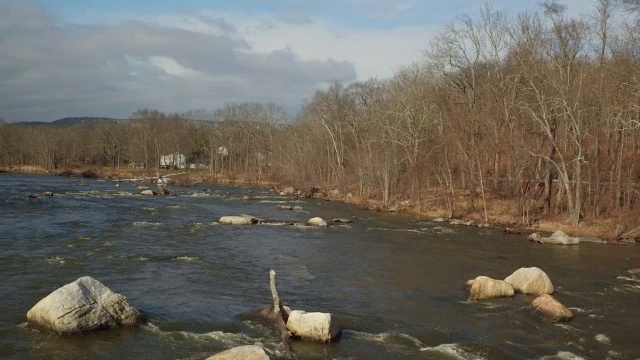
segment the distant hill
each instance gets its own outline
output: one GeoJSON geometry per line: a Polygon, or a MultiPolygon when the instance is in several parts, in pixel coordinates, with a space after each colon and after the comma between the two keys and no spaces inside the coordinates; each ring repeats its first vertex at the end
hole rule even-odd
{"type": "Polygon", "coordinates": [[[74,125],[86,123],[94,123],[112,121],[120,121],[121,119],[110,118],[100,117],[67,117],[65,118],[59,119],[52,122],[33,121],[27,122],[17,122],[16,124],[24,125],[29,126],[36,126],[49,125],[61,127],[73,126],[74,125]]]}

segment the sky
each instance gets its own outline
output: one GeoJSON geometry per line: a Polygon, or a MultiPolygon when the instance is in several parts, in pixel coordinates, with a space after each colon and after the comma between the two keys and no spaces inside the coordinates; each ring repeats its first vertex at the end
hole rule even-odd
{"type": "MultiPolygon", "coordinates": [[[[485,0],[202,0],[159,1],[153,0],[0,0],[0,118],[10,121],[51,121],[68,116],[92,116],[126,118],[136,110],[149,108],[171,113],[200,109],[215,109],[227,103],[254,102],[272,102],[293,113],[317,91],[336,81],[348,83],[373,77],[389,78],[400,68],[421,60],[431,40],[455,17],[464,15],[475,16],[485,0]]],[[[514,14],[526,10],[537,10],[539,0],[496,0],[491,3],[494,9],[514,14]]],[[[590,11],[591,0],[565,0],[570,12],[590,11]]]]}

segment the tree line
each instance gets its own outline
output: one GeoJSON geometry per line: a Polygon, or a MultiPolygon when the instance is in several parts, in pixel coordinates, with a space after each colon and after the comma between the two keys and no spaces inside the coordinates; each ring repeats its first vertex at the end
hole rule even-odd
{"type": "Polygon", "coordinates": [[[573,226],[586,218],[618,217],[637,221],[640,175],[640,0],[595,0],[586,16],[569,16],[565,7],[554,1],[542,3],[539,11],[509,15],[485,6],[477,17],[462,16],[451,21],[427,49],[423,60],[401,69],[390,79],[373,79],[348,84],[334,83],[305,102],[294,119],[275,104],[235,103],[213,111],[197,110],[171,115],[148,109],[135,112],[129,120],[77,125],[65,128],[0,124],[0,165],[34,164],[53,169],[64,167],[100,165],[119,167],[140,164],[148,169],[158,169],[160,156],[171,153],[184,153],[191,163],[214,174],[274,180],[295,185],[343,189],[361,197],[379,199],[385,209],[405,200],[420,208],[436,203],[447,209],[449,217],[476,210],[488,221],[492,199],[507,199],[526,225],[538,214],[564,214],[573,226]]]}

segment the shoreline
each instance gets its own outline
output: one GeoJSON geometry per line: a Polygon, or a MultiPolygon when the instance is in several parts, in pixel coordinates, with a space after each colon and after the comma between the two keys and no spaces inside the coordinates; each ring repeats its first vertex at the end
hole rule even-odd
{"type": "Polygon", "coordinates": [[[383,210],[381,201],[374,198],[363,198],[334,189],[328,191],[320,190],[311,194],[297,194],[299,189],[277,181],[239,176],[231,178],[226,176],[212,175],[205,171],[191,171],[177,174],[172,170],[151,171],[143,169],[117,169],[101,167],[94,167],[63,169],[53,172],[37,166],[13,166],[0,168],[0,173],[7,173],[60,176],[94,179],[126,180],[135,179],[151,179],[159,176],[171,176],[176,178],[176,182],[173,186],[187,187],[197,184],[230,184],[269,187],[282,191],[281,189],[292,189],[294,192],[284,195],[291,197],[308,197],[326,201],[341,202],[371,211],[386,212],[400,212],[420,219],[431,220],[440,218],[445,222],[460,226],[471,226],[502,229],[507,233],[522,237],[535,232],[550,233],[560,230],[572,236],[581,237],[596,238],[607,244],[636,244],[640,233],[629,239],[620,239],[615,232],[619,232],[613,218],[602,218],[597,221],[582,221],[575,227],[567,224],[562,216],[552,214],[541,216],[531,225],[523,226],[520,222],[520,217],[509,212],[509,200],[489,199],[488,223],[484,223],[484,214],[480,209],[470,212],[461,212],[460,216],[448,220],[446,209],[440,204],[425,204],[421,207],[406,201],[400,202],[391,210],[383,210]]]}

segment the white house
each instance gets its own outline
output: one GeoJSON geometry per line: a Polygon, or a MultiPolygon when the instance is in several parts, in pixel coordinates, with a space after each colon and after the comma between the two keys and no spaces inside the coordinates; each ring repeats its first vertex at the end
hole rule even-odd
{"type": "Polygon", "coordinates": [[[186,162],[186,158],[183,154],[177,153],[172,154],[164,155],[160,157],[160,167],[165,168],[185,169],[187,166],[186,162]]]}

